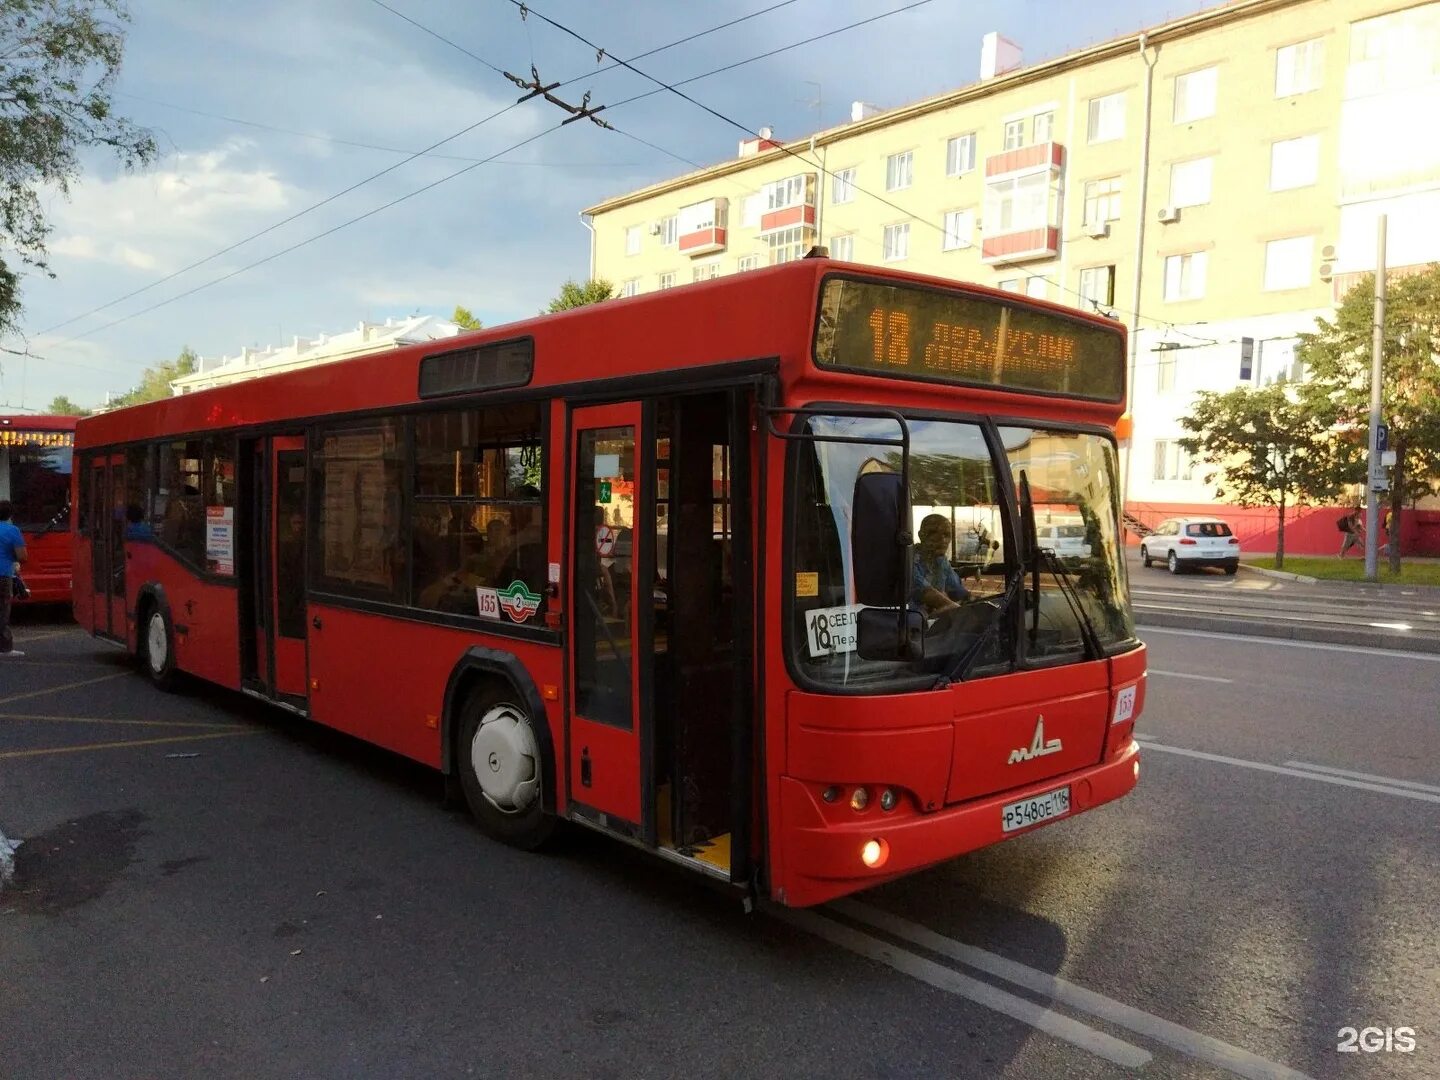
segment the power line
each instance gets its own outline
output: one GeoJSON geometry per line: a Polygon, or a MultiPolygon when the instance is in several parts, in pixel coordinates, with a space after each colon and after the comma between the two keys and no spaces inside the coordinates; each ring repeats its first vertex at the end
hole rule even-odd
{"type": "MultiPolygon", "coordinates": [[[[386,175],[495,119],[516,107],[519,103],[513,103],[444,138],[392,165],[292,215],[173,272],[119,297],[53,325],[34,335],[38,338],[124,302],[193,270],[211,261],[300,218],[386,175]]],[[[635,59],[650,56],[786,6],[797,0],[783,0],[777,3],[647,51],[635,59]]],[[[51,349],[68,344],[125,320],[116,320],[80,335],[72,336],[51,345],[51,349]]],[[[587,75],[577,75],[558,84],[564,87],[582,79],[587,75]]],[[[51,360],[58,363],[86,367],[67,360],[51,360]]],[[[479,61],[494,70],[499,69],[475,56],[479,61]]],[[[493,156],[475,163],[484,164],[494,160],[493,156]]],[[[444,42],[454,45],[442,36],[435,33],[444,42]]],[[[617,61],[613,66],[620,66],[625,62],[617,61]]]]}
{"type": "MultiPolygon", "coordinates": [[[[655,84],[658,89],[612,104],[611,110],[667,90],[714,117],[754,138],[761,137],[755,130],[679,90],[679,86],[740,65],[732,65],[676,83],[668,83],[626,62],[621,62],[628,70],[655,84]]],[[[1025,275],[1027,279],[1039,279],[1088,303],[1093,302],[1082,293],[1049,276],[1009,260],[1000,259],[991,265],[1005,266],[1025,275]]],[[[514,5],[582,43],[603,52],[602,48],[571,28],[546,16],[524,0],[508,0],[514,5]]],[[[944,234],[944,226],[919,216],[897,203],[851,181],[852,188],[905,215],[908,220],[917,221],[944,234]]],[[[1136,321],[1147,320],[1176,334],[1209,344],[1213,342],[1188,333],[1167,320],[1107,304],[1114,310],[1134,316],[1136,321]]],[[[917,0],[910,4],[833,31],[823,37],[922,6],[931,0],[917,0]]],[[[819,162],[806,157],[800,152],[778,143],[775,148],[832,178],[836,175],[819,162]]]]}

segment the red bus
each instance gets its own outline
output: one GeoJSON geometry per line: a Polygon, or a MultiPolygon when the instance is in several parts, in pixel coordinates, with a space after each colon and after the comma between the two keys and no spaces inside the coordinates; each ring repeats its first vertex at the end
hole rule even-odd
{"type": "Polygon", "coordinates": [[[182,672],[247,693],[434,767],[492,837],[537,848],[561,819],[599,830],[760,897],[805,906],[875,884],[1103,804],[1130,791],[1139,776],[1133,724],[1144,702],[1145,651],[1135,634],[1121,545],[1114,427],[1124,411],[1125,331],[1110,320],[950,281],[811,259],[82,419],[77,430],[77,620],[129,650],[162,687],[182,672]],[[1086,543],[1063,554],[1036,541],[1038,519],[1078,523],[1086,543]]]}
{"type": "Polygon", "coordinates": [[[30,593],[28,603],[68,603],[72,599],[70,509],[72,451],[76,421],[74,417],[20,415],[0,415],[0,498],[12,502],[12,521],[25,535],[28,558],[21,572],[30,593]]]}

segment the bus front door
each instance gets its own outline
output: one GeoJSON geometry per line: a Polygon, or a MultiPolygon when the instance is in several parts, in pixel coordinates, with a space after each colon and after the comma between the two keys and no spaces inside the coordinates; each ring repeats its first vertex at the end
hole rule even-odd
{"type": "Polygon", "coordinates": [[[124,456],[117,454],[93,456],[86,467],[90,469],[89,504],[92,604],[92,632],[97,635],[123,641],[126,635],[124,527],[125,523],[124,456]]]}
{"type": "Polygon", "coordinates": [[[239,570],[248,581],[242,609],[242,670],[246,687],[285,704],[305,709],[307,700],[306,604],[305,597],[306,519],[305,437],[288,435],[256,440],[242,447],[248,523],[245,554],[239,570]]]}
{"type": "Polygon", "coordinates": [[[566,606],[572,620],[570,679],[571,720],[568,727],[567,768],[571,812],[609,830],[652,844],[655,840],[655,818],[649,769],[651,666],[643,661],[653,645],[653,544],[640,543],[642,537],[653,536],[653,502],[643,488],[650,463],[642,407],[639,402],[574,409],[571,414],[570,562],[566,606]]]}

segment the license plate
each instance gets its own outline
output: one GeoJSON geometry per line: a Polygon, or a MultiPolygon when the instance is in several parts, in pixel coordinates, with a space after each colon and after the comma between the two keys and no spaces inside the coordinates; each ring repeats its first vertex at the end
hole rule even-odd
{"type": "Polygon", "coordinates": [[[1002,806],[1002,830],[1006,833],[1031,826],[1068,814],[1070,807],[1070,788],[1066,786],[1034,797],[1002,806]]]}

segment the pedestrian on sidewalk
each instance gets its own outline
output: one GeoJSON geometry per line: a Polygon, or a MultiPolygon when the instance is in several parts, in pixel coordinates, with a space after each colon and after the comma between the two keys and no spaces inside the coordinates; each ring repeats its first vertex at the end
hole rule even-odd
{"type": "Polygon", "coordinates": [[[1379,549],[1380,554],[1388,554],[1392,543],[1397,544],[1398,551],[1398,539],[1396,535],[1397,528],[1394,518],[1393,507],[1385,511],[1383,525],[1386,535],[1386,542],[1379,549]]]}
{"type": "Polygon", "coordinates": [[[1339,521],[1338,528],[1344,534],[1339,554],[1342,559],[1351,547],[1363,547],[1364,537],[1364,526],[1362,512],[1358,507],[1339,521]]]}
{"type": "Polygon", "coordinates": [[[9,627],[10,608],[18,565],[26,560],[27,553],[23,533],[11,522],[12,506],[8,500],[0,500],[0,657],[18,657],[24,654],[13,649],[13,640],[9,627]]]}

